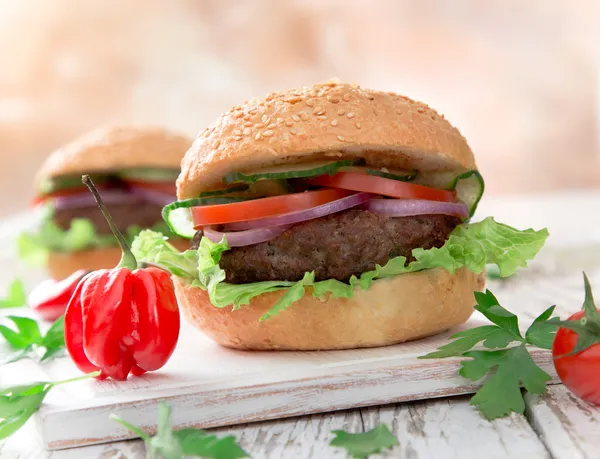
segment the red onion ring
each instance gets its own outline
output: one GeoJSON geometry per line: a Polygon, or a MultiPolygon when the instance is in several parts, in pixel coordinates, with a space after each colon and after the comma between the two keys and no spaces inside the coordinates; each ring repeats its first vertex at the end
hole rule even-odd
{"type": "Polygon", "coordinates": [[[173,195],[159,191],[138,187],[131,187],[130,189],[132,194],[141,198],[145,201],[153,203],[159,205],[163,207],[175,201],[176,197],[173,195]]]}
{"type": "Polygon", "coordinates": [[[252,245],[268,241],[277,237],[284,233],[291,225],[287,226],[266,227],[234,232],[220,232],[215,230],[211,227],[207,227],[203,228],[203,235],[215,243],[220,242],[225,235],[226,240],[230,247],[240,247],[252,245]]]}
{"type": "MultiPolygon", "coordinates": [[[[93,207],[97,205],[92,194],[87,191],[68,196],[61,196],[52,198],[55,208],[59,210],[76,208],[93,207]]],[[[139,202],[140,198],[128,192],[121,190],[106,190],[101,192],[103,200],[107,204],[130,203],[139,202]]]]}
{"type": "Polygon", "coordinates": [[[361,192],[309,209],[260,219],[231,223],[225,226],[228,231],[246,230],[255,228],[276,227],[284,225],[289,225],[321,217],[342,211],[359,205],[373,198],[374,194],[361,192]]]}
{"type": "Polygon", "coordinates": [[[461,202],[452,203],[423,200],[403,199],[371,199],[363,204],[362,208],[373,213],[390,217],[401,217],[421,215],[443,214],[465,218],[469,216],[468,206],[461,202]]]}

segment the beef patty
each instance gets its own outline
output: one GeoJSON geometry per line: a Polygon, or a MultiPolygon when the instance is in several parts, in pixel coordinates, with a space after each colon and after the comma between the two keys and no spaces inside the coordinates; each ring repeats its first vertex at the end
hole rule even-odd
{"type": "MultiPolygon", "coordinates": [[[[127,228],[133,225],[139,226],[143,228],[149,228],[161,220],[161,215],[162,207],[146,201],[140,200],[139,202],[120,204],[111,204],[107,206],[117,226],[122,232],[126,232],[127,228]]],[[[99,208],[95,207],[91,207],[68,209],[59,209],[55,210],[53,218],[59,227],[65,230],[69,228],[73,219],[78,218],[88,219],[93,223],[99,234],[111,234],[110,229],[99,208]]]]}
{"type": "MultiPolygon", "coordinates": [[[[439,247],[443,245],[451,232],[460,222],[459,218],[442,215],[429,215],[393,218],[378,215],[362,210],[351,209],[343,212],[298,224],[271,241],[245,247],[234,248],[223,253],[219,265],[225,270],[227,282],[240,284],[271,280],[281,280],[296,281],[301,279],[306,272],[315,271],[315,280],[335,279],[347,282],[352,275],[357,275],[375,268],[376,264],[383,265],[391,258],[404,255],[410,262],[412,249],[439,247]]],[[[192,243],[192,248],[197,248],[201,237],[200,231],[192,243]]]]}

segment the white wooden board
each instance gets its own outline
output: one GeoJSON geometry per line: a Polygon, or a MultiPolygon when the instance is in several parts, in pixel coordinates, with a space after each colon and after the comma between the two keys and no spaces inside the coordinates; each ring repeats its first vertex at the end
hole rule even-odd
{"type": "MultiPolygon", "coordinates": [[[[375,349],[325,352],[240,352],[219,347],[190,328],[185,326],[175,355],[160,372],[122,382],[104,381],[88,381],[67,386],[60,386],[50,393],[38,415],[39,426],[44,443],[50,450],[131,438],[131,434],[107,417],[114,412],[151,432],[155,430],[156,406],[159,400],[167,400],[174,408],[174,425],[179,428],[192,426],[207,428],[321,412],[470,393],[479,386],[458,376],[458,359],[420,360],[416,358],[447,342],[448,334],[407,344],[375,349]]],[[[55,380],[76,375],[77,371],[68,358],[41,366],[29,361],[15,363],[9,375],[0,377],[0,384],[5,385],[23,381],[22,374],[28,374],[27,380],[55,380]]],[[[551,357],[546,351],[536,350],[533,357],[547,371],[552,373],[551,357]]]]}
{"type": "MultiPolygon", "coordinates": [[[[184,327],[178,348],[169,364],[161,371],[122,383],[89,381],[55,388],[38,414],[37,421],[43,444],[52,449],[115,441],[132,437],[130,433],[108,419],[109,413],[116,413],[151,432],[155,430],[156,404],[163,398],[174,406],[174,423],[177,428],[195,426],[206,428],[328,411],[469,393],[477,389],[476,385],[457,376],[458,360],[421,361],[416,358],[447,342],[447,334],[412,343],[384,348],[329,352],[248,353],[220,348],[196,332],[184,327]]],[[[579,307],[582,299],[581,274],[570,270],[568,276],[556,275],[564,265],[555,263],[557,249],[568,251],[558,243],[552,250],[548,249],[536,267],[513,280],[495,284],[491,287],[503,303],[530,319],[560,298],[559,310],[564,314],[579,307]]],[[[69,360],[65,358],[42,366],[30,361],[23,361],[1,368],[0,386],[34,380],[58,380],[78,374],[69,360]]],[[[25,275],[31,286],[41,275],[16,266],[8,238],[30,221],[19,220],[0,230],[2,266],[0,273],[2,284],[6,285],[14,275],[25,275]]],[[[569,248],[568,256],[571,263],[590,254],[594,245],[590,237],[577,239],[584,248],[576,253],[569,248]]],[[[534,352],[535,360],[552,375],[550,357],[546,351],[534,352]]],[[[520,223],[500,217],[504,222],[520,223]]],[[[600,284],[597,275],[593,283],[600,284]]]]}

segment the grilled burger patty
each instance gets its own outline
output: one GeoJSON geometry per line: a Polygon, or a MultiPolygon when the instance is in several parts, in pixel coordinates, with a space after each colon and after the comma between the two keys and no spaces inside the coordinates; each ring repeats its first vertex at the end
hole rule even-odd
{"type": "MultiPolygon", "coordinates": [[[[162,207],[158,205],[142,200],[138,202],[122,204],[112,204],[108,205],[109,210],[117,226],[122,232],[126,232],[130,226],[135,225],[145,228],[149,228],[161,220],[161,215],[162,207]]],[[[80,218],[88,219],[93,223],[99,234],[111,234],[109,226],[98,207],[89,207],[69,209],[59,209],[55,210],[53,217],[58,226],[65,230],[69,228],[73,219],[80,218]]]]}
{"type": "MultiPolygon", "coordinates": [[[[376,264],[383,265],[391,258],[404,255],[410,262],[412,249],[439,247],[443,245],[451,232],[460,222],[459,218],[442,215],[429,215],[393,218],[381,216],[362,210],[351,209],[343,212],[297,224],[277,238],[267,242],[245,247],[234,248],[223,253],[219,265],[225,270],[227,282],[239,284],[271,280],[298,281],[308,272],[315,271],[315,280],[335,279],[346,282],[355,275],[374,269],[376,264]]],[[[202,234],[198,232],[192,243],[192,248],[197,248],[202,234]]]]}

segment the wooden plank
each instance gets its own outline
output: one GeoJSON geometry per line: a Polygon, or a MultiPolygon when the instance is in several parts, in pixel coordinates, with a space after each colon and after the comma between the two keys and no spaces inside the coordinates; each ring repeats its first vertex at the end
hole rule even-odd
{"type": "Polygon", "coordinates": [[[392,451],[391,456],[405,458],[441,458],[472,459],[514,458],[545,459],[550,457],[544,446],[528,423],[524,416],[514,414],[509,417],[490,422],[481,416],[469,403],[468,398],[459,397],[454,399],[428,401],[406,404],[362,409],[365,430],[371,429],[382,423],[386,423],[397,437],[400,445],[392,451]]]}
{"type": "Polygon", "coordinates": [[[526,394],[527,410],[526,414],[532,426],[553,456],[557,458],[582,459],[600,459],[600,407],[596,407],[582,401],[571,394],[565,386],[559,385],[548,388],[547,393],[542,396],[526,394]]]}
{"type": "Polygon", "coordinates": [[[35,424],[30,422],[19,431],[3,442],[0,441],[0,459],[113,459],[146,459],[146,449],[142,440],[135,440],[83,447],[58,451],[47,451],[35,433],[35,424]]]}
{"type": "Polygon", "coordinates": [[[343,450],[328,446],[333,436],[330,432],[339,429],[351,432],[363,432],[363,426],[359,410],[348,411],[324,414],[237,426],[232,428],[223,428],[213,429],[212,432],[221,435],[234,435],[253,459],[282,458],[307,459],[311,458],[318,459],[338,458],[342,459],[347,457],[343,450]]]}

